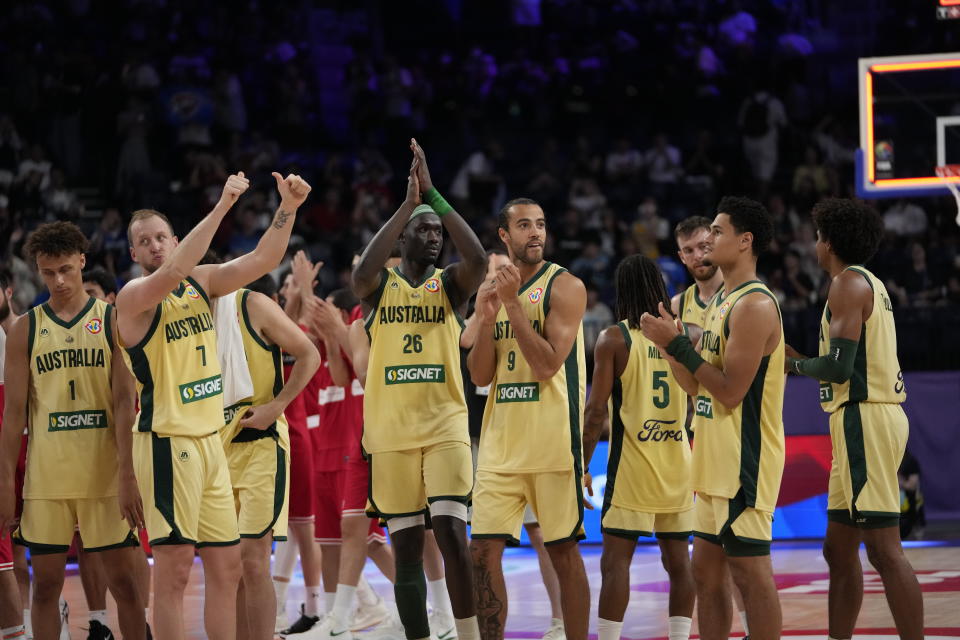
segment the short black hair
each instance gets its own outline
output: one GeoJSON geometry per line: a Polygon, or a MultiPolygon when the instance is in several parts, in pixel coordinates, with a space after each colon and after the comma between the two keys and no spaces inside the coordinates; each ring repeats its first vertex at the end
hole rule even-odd
{"type": "Polygon", "coordinates": [[[218,264],[222,264],[223,260],[219,254],[213,249],[208,249],[198,263],[200,265],[218,264]]]}
{"type": "Polygon", "coordinates": [[[840,198],[827,198],[816,204],[812,211],[813,222],[822,240],[829,243],[834,254],[845,264],[864,264],[874,256],[880,244],[883,234],[883,224],[880,216],[875,209],[860,201],[840,198]]]}
{"type": "Polygon", "coordinates": [[[116,294],[117,290],[116,278],[108,273],[104,268],[97,266],[85,271],[82,275],[83,282],[93,282],[100,286],[105,295],[116,294]]]}
{"type": "Polygon", "coordinates": [[[11,271],[9,266],[5,263],[0,265],[0,288],[5,289],[9,288],[14,284],[14,279],[11,271]]]}
{"type": "Polygon", "coordinates": [[[698,215],[686,218],[677,224],[674,231],[675,238],[685,237],[689,236],[698,230],[702,228],[709,231],[713,222],[707,217],[698,215]]]}
{"type": "Polygon", "coordinates": [[[752,251],[754,256],[759,256],[768,248],[773,236],[773,222],[766,208],[760,203],[750,198],[734,196],[727,196],[721,199],[716,212],[726,214],[730,217],[731,224],[739,235],[749,231],[753,236],[752,251]]]}
{"type": "Polygon", "coordinates": [[[32,259],[36,259],[37,255],[42,254],[55,257],[70,255],[77,253],[82,254],[86,252],[89,244],[87,239],[77,225],[71,222],[57,221],[39,226],[28,238],[25,246],[26,254],[32,259]]]}
{"type": "Polygon", "coordinates": [[[541,205],[536,201],[530,198],[520,197],[511,200],[504,204],[500,210],[498,216],[498,227],[507,231],[509,227],[509,213],[511,208],[518,205],[531,205],[540,207],[541,205]]]}
{"type": "Polygon", "coordinates": [[[333,305],[344,311],[351,312],[358,303],[359,305],[359,301],[353,293],[351,289],[347,288],[341,288],[330,292],[327,297],[332,298],[333,305]]]}
{"type": "Polygon", "coordinates": [[[615,270],[616,316],[618,320],[626,320],[630,328],[640,329],[640,317],[645,313],[659,315],[658,305],[662,302],[666,311],[671,312],[671,305],[662,274],[656,262],[641,254],[634,254],[623,259],[615,270]]]}
{"type": "Polygon", "coordinates": [[[276,295],[278,290],[276,282],[271,274],[268,273],[246,285],[246,289],[263,294],[268,297],[272,298],[276,295]]]}

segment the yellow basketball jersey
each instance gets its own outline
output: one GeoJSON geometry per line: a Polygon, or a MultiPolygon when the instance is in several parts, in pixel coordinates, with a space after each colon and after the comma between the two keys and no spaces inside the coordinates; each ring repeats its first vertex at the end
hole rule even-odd
{"type": "MultiPolygon", "coordinates": [[[[496,359],[496,368],[485,407],[482,424],[478,469],[508,473],[521,473],[582,470],[581,433],[584,406],[586,377],[582,321],[579,326],[577,338],[564,364],[550,380],[538,382],[521,352],[505,310],[501,308],[497,316],[494,332],[496,359]]],[[[542,269],[519,288],[519,298],[529,322],[541,336],[549,310],[552,283],[566,269],[547,261],[542,269]]]]}
{"type": "Polygon", "coordinates": [[[364,401],[364,428],[362,442],[365,452],[374,453],[415,449],[442,442],[469,442],[467,414],[460,363],[459,341],[463,326],[462,318],[451,305],[446,289],[446,276],[440,268],[429,272],[421,282],[412,282],[396,267],[382,272],[380,288],[375,295],[376,301],[366,320],[366,327],[371,341],[364,401]]]}
{"type": "Polygon", "coordinates": [[[241,428],[239,424],[248,407],[264,405],[273,400],[282,389],[284,384],[282,361],[282,352],[279,346],[267,344],[257,332],[251,322],[247,306],[247,302],[250,290],[240,289],[234,294],[237,299],[236,306],[244,350],[254,389],[253,396],[246,398],[235,404],[225,408],[223,416],[225,425],[221,432],[221,437],[225,445],[231,442],[248,442],[267,437],[273,437],[283,449],[289,451],[289,431],[285,416],[282,412],[276,422],[265,430],[241,428]]]}
{"type": "Polygon", "coordinates": [[[31,372],[28,393],[29,435],[24,497],[38,499],[99,498],[117,495],[117,456],[112,407],[111,360],[113,340],[112,306],[91,297],[83,309],[70,321],[61,320],[46,303],[28,311],[29,322],[28,355],[31,372]]]}
{"type": "MultiPolygon", "coordinates": [[[[898,361],[896,331],[892,303],[883,283],[862,266],[851,266],[846,269],[859,273],[867,280],[873,291],[873,311],[862,327],[860,339],[855,359],[852,377],[843,384],[820,382],[820,399],[823,410],[829,413],[835,412],[843,405],[856,402],[903,403],[906,397],[902,372],[898,361]]],[[[829,305],[825,305],[822,317],[819,340],[819,355],[829,354],[830,326],[831,315],[829,305]]]]}
{"type": "Polygon", "coordinates": [[[655,345],[644,337],[639,329],[630,329],[624,320],[618,324],[628,349],[628,359],[624,371],[614,382],[613,393],[610,400],[611,432],[605,496],[605,503],[636,511],[659,513],[686,511],[694,505],[690,477],[692,452],[686,434],[687,397],[655,345]]]}
{"type": "MultiPolygon", "coordinates": [[[[733,498],[742,487],[748,506],[771,513],[776,505],[785,459],[784,433],[782,416],[785,381],[784,367],[785,349],[781,322],[779,343],[773,353],[762,358],[759,368],[742,402],[731,411],[718,401],[701,384],[694,402],[694,423],[696,435],[693,454],[693,489],[712,496],[733,498]]],[[[721,289],[711,302],[701,342],[701,356],[709,363],[722,370],[729,331],[728,322],[734,306],[743,296],[756,292],[764,293],[776,302],[776,298],[761,281],[748,281],[726,295],[721,289]]]]}
{"type": "Polygon", "coordinates": [[[697,285],[694,283],[689,286],[680,297],[679,306],[679,316],[684,324],[690,324],[701,328],[705,325],[707,311],[709,302],[705,302],[700,298],[697,285]]]}
{"type": "Polygon", "coordinates": [[[125,348],[124,359],[136,379],[140,408],[135,429],[141,432],[152,432],[165,436],[184,436],[201,437],[218,431],[224,426],[223,415],[221,370],[217,354],[216,337],[207,295],[193,279],[188,277],[166,296],[156,309],[153,321],[144,338],[137,344],[125,348]]]}

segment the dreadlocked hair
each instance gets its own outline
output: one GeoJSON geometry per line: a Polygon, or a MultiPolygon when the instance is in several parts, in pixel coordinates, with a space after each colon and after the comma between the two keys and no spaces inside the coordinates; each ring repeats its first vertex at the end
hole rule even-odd
{"type": "Polygon", "coordinates": [[[616,317],[620,320],[626,320],[631,329],[640,329],[640,317],[645,313],[659,315],[658,303],[662,303],[669,313],[671,307],[661,271],[654,261],[643,255],[637,254],[624,258],[617,267],[615,274],[616,302],[616,317]]]}

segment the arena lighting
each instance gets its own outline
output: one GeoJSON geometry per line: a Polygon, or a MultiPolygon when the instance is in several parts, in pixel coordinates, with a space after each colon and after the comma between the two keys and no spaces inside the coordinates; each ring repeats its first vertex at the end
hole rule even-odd
{"type": "MultiPolygon", "coordinates": [[[[878,187],[935,187],[943,184],[943,179],[936,177],[884,179],[875,180],[875,155],[873,116],[874,104],[873,73],[883,73],[903,71],[919,71],[960,67],[960,58],[956,59],[916,61],[912,62],[874,64],[868,67],[865,80],[866,134],[866,145],[868,181],[878,187]]],[[[960,5],[960,0],[940,0],[944,2],[960,5]]],[[[960,182],[960,176],[946,179],[950,182],[960,182]]]]}

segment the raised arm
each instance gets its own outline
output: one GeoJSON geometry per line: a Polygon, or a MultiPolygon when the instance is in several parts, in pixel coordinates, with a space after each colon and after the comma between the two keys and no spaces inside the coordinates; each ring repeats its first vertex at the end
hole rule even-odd
{"type": "Polygon", "coordinates": [[[356,375],[362,386],[365,386],[369,356],[369,341],[364,324],[363,319],[357,319],[350,326],[348,333],[348,339],[350,347],[349,353],[356,375]]]}
{"type": "MultiPolygon", "coordinates": [[[[115,336],[111,367],[111,385],[115,434],[118,459],[118,496],[121,512],[131,529],[145,528],[145,522],[141,496],[134,470],[132,454],[133,428],[136,417],[136,390],[134,378],[123,360],[121,348],[115,336]]],[[[113,326],[116,327],[116,311],[114,310],[113,326]]]]}
{"type": "MultiPolygon", "coordinates": [[[[829,352],[825,355],[812,358],[788,357],[787,371],[834,383],[843,383],[849,380],[852,376],[863,325],[872,311],[873,301],[873,291],[868,281],[855,271],[844,271],[835,278],[831,285],[827,303],[830,311],[829,332],[829,352]]],[[[791,350],[793,356],[800,355],[791,350]]]]}
{"type": "Polygon", "coordinates": [[[304,388],[320,365],[320,360],[318,350],[300,328],[290,320],[279,306],[263,294],[252,292],[246,297],[247,309],[255,330],[264,335],[272,343],[277,345],[284,351],[292,355],[296,360],[289,377],[281,390],[272,401],[264,405],[250,408],[240,422],[241,427],[246,428],[265,429],[275,422],[289,404],[304,388]]]}
{"type": "Polygon", "coordinates": [[[269,272],[278,266],[286,253],[297,209],[303,204],[311,189],[310,185],[299,176],[291,174],[284,179],[279,173],[273,172],[273,176],[276,180],[281,202],[271,224],[264,233],[255,249],[251,252],[223,264],[205,265],[196,270],[197,280],[211,297],[219,297],[233,292],[269,272]]]}
{"type": "Polygon", "coordinates": [[[418,163],[415,157],[409,171],[406,198],[398,209],[373,237],[361,255],[351,275],[351,286],[354,293],[360,300],[365,300],[379,288],[383,267],[404,227],[408,222],[413,211],[421,202],[419,182],[417,175],[418,163]]]}
{"type": "Polygon", "coordinates": [[[27,424],[28,394],[30,375],[27,348],[29,324],[29,316],[23,315],[15,321],[7,337],[5,360],[5,402],[2,425],[0,432],[0,537],[8,535],[11,526],[15,521],[15,491],[14,474],[21,444],[21,436],[27,424]]]}
{"type": "Polygon", "coordinates": [[[475,330],[471,349],[468,355],[467,364],[472,382],[479,387],[490,385],[496,371],[496,358],[494,336],[494,330],[496,318],[501,306],[495,280],[483,285],[478,292],[475,307],[475,313],[472,319],[475,330]]]}
{"type": "Polygon", "coordinates": [[[323,339],[329,368],[334,384],[341,387],[349,387],[353,377],[348,360],[343,355],[342,350],[349,352],[350,347],[348,335],[348,328],[343,320],[342,311],[334,305],[322,299],[318,299],[318,310],[314,318],[318,333],[323,339]]]}
{"type": "Polygon", "coordinates": [[[415,139],[411,139],[411,146],[418,168],[418,181],[425,202],[430,205],[439,216],[462,260],[450,265],[445,270],[447,282],[453,285],[447,288],[453,308],[457,308],[471,297],[485,277],[488,257],[477,236],[466,222],[440,194],[434,186],[428,169],[424,152],[415,139]]]}
{"type": "MultiPolygon", "coordinates": [[[[219,200],[212,210],[188,233],[159,268],[151,274],[131,280],[119,292],[116,299],[117,312],[125,318],[133,317],[153,308],[186,277],[192,273],[207,251],[216,231],[225,215],[250,184],[241,172],[228,178],[219,200]]],[[[252,278],[243,283],[256,279],[252,278]]]]}
{"type": "Polygon", "coordinates": [[[579,331],[586,306],[586,290],[581,280],[568,273],[557,275],[552,285],[551,304],[546,320],[542,336],[535,331],[524,312],[517,294],[521,282],[519,271],[514,265],[508,264],[499,271],[496,279],[499,297],[502,301],[521,352],[538,381],[544,381],[556,374],[570,353],[579,331]]]}

